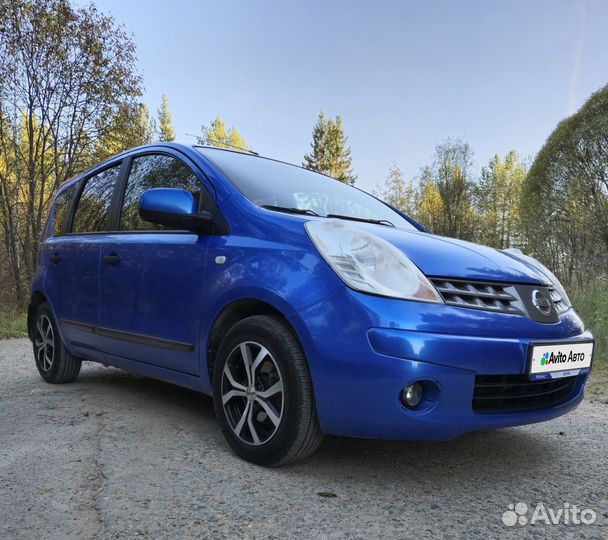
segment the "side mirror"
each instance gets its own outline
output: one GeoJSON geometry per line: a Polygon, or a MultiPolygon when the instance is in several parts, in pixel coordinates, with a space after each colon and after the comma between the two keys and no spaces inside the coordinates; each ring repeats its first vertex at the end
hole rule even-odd
{"type": "Polygon", "coordinates": [[[202,234],[211,232],[213,224],[213,215],[206,211],[198,212],[197,202],[191,193],[182,189],[158,188],[145,191],[140,198],[139,205],[139,215],[143,220],[175,229],[187,230],[202,234]]]}

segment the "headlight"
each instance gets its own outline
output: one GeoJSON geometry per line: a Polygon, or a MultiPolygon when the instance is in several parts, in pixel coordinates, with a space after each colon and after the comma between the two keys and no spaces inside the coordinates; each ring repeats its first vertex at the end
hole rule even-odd
{"type": "Polygon", "coordinates": [[[524,254],[521,250],[512,248],[502,250],[504,253],[524,264],[529,268],[537,273],[541,279],[543,278],[549,282],[554,287],[561,297],[565,305],[571,306],[568,296],[558,278],[545,266],[537,260],[529,256],[524,254]]]}
{"type": "Polygon", "coordinates": [[[427,302],[442,303],[441,297],[423,274],[404,254],[391,244],[376,235],[353,228],[341,220],[327,219],[307,222],[305,226],[308,234],[319,252],[342,280],[351,288],[364,292],[389,297],[427,302]]]}

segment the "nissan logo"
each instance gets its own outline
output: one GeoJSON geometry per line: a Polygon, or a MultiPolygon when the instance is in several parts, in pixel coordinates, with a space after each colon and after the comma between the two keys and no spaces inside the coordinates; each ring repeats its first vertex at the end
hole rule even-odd
{"type": "Polygon", "coordinates": [[[532,293],[532,302],[534,306],[538,311],[544,315],[549,315],[551,311],[551,302],[544,292],[538,289],[534,289],[532,293]]]}

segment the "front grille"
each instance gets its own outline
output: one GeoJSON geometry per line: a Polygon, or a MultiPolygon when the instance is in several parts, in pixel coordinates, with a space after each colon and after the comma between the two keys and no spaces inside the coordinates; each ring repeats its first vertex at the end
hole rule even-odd
{"type": "Polygon", "coordinates": [[[476,375],[473,403],[473,411],[481,413],[500,413],[520,411],[527,411],[555,406],[565,402],[572,394],[576,380],[576,376],[555,379],[534,381],[528,379],[528,375],[476,375]]]}
{"type": "Polygon", "coordinates": [[[459,279],[432,277],[430,280],[447,305],[489,311],[499,313],[526,316],[537,322],[546,323],[555,323],[559,321],[559,317],[569,309],[569,304],[554,287],[545,285],[514,284],[463,280],[459,279]],[[540,294],[546,299],[550,299],[552,303],[552,309],[548,312],[541,311],[534,303],[534,296],[540,294]]]}
{"type": "Polygon", "coordinates": [[[519,302],[514,287],[504,284],[432,278],[432,283],[441,295],[445,303],[450,305],[510,314],[525,315],[522,309],[518,306],[519,302]]]}
{"type": "Polygon", "coordinates": [[[551,299],[558,314],[562,314],[568,310],[568,305],[559,293],[554,287],[549,287],[548,291],[549,291],[551,299]]]}

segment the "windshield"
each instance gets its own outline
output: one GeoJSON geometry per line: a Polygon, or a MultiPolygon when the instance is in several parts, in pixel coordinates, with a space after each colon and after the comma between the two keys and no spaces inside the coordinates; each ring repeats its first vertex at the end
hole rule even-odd
{"type": "Polygon", "coordinates": [[[309,210],[321,216],[335,215],[383,222],[402,229],[417,230],[412,224],[385,204],[365,192],[320,174],[292,165],[251,155],[217,149],[196,147],[202,154],[221,170],[239,191],[252,202],[259,206],[289,209],[309,210]]]}

